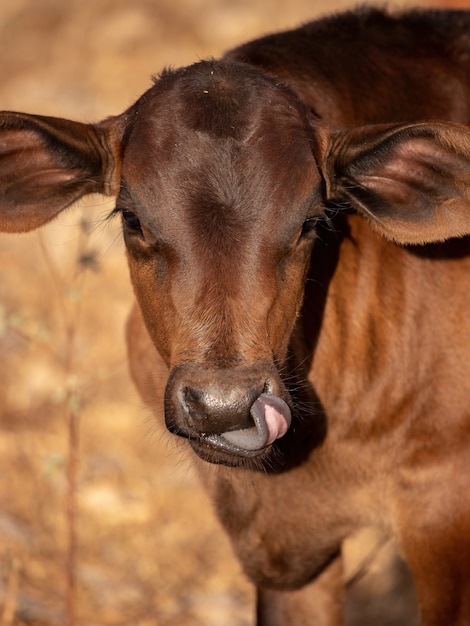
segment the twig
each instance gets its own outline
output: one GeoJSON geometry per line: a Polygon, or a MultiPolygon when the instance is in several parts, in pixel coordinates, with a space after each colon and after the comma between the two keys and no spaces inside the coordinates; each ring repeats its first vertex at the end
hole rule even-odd
{"type": "Polygon", "coordinates": [[[67,478],[67,536],[66,597],[66,604],[67,626],[76,626],[77,622],[76,611],[76,563],[77,541],[77,529],[76,525],[77,515],[77,504],[76,500],[79,440],[80,424],[80,417],[78,412],[74,408],[75,399],[73,395],[73,391],[69,391],[67,399],[68,409],[68,431],[69,435],[68,448],[68,454],[66,474],[67,478]]]}
{"type": "Polygon", "coordinates": [[[0,621],[0,626],[12,626],[16,610],[19,585],[20,562],[19,558],[13,556],[12,560],[8,583],[2,615],[0,621]]]}
{"type": "MultiPolygon", "coordinates": [[[[75,368],[75,346],[80,313],[80,305],[76,301],[72,304],[66,300],[67,286],[50,255],[42,237],[39,232],[39,241],[43,256],[51,278],[59,297],[60,310],[65,330],[65,356],[63,367],[66,388],[65,401],[65,411],[68,433],[68,449],[66,471],[67,488],[66,505],[67,538],[66,561],[66,590],[65,594],[66,614],[66,626],[77,626],[77,594],[76,573],[77,551],[77,480],[79,459],[80,415],[79,398],[75,384],[74,376],[75,368]]],[[[79,249],[84,248],[86,243],[85,237],[81,236],[79,240],[79,249]]],[[[84,272],[78,271],[73,278],[73,282],[77,282],[84,272]]]]}

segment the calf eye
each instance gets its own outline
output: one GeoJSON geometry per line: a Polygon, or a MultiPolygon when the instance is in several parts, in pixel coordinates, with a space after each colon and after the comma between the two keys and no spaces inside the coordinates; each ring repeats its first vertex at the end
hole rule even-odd
{"type": "Polygon", "coordinates": [[[319,218],[317,217],[310,217],[305,220],[302,226],[301,232],[300,235],[299,240],[303,237],[305,236],[312,231],[313,231],[319,220],[319,218]]]}
{"type": "Polygon", "coordinates": [[[142,229],[140,221],[136,215],[131,211],[123,209],[121,212],[123,223],[127,230],[135,234],[144,239],[144,235],[142,229]]]}

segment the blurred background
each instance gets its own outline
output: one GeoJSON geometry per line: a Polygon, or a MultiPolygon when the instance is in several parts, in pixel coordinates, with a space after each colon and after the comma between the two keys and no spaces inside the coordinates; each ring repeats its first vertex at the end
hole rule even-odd
{"type": "MultiPolygon", "coordinates": [[[[95,196],[38,233],[0,236],[0,625],[247,626],[253,623],[253,590],[243,577],[194,474],[184,450],[142,405],[128,377],[123,329],[132,298],[118,223],[105,220],[113,202],[95,196]]],[[[94,121],[122,111],[150,86],[151,76],[164,67],[186,65],[268,32],[292,27],[325,13],[353,6],[344,0],[53,0],[2,0],[0,7],[0,108],[94,121]]],[[[375,589],[395,591],[394,609],[407,601],[409,591],[376,576],[375,589]]],[[[361,626],[393,624],[391,607],[382,607],[385,618],[361,617],[361,626]]],[[[351,586],[350,612],[365,590],[351,586]]]]}

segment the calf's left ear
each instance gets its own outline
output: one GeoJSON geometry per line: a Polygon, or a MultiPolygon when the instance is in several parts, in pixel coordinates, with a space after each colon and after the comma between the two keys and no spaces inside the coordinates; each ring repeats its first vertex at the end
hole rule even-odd
{"type": "Polygon", "coordinates": [[[422,244],[470,234],[470,128],[461,124],[439,123],[418,123],[402,125],[368,126],[340,132],[331,136],[323,160],[322,168],[326,183],[328,199],[335,203],[347,202],[360,213],[370,218],[375,229],[388,238],[403,244],[422,244]]]}
{"type": "Polygon", "coordinates": [[[115,195],[119,179],[120,138],[122,131],[119,118],[110,118],[99,124],[86,124],[63,119],[3,111],[0,115],[0,232],[22,232],[34,229],[46,223],[81,197],[94,193],[115,195]]]}

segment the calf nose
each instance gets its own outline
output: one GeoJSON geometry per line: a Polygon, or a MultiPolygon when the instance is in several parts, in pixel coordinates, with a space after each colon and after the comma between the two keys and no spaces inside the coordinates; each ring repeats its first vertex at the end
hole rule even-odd
{"type": "Polygon", "coordinates": [[[244,370],[205,370],[190,366],[184,365],[175,369],[170,377],[165,396],[165,416],[167,425],[170,431],[193,440],[209,443],[212,447],[216,447],[242,455],[261,450],[285,434],[291,424],[291,414],[288,405],[280,396],[283,392],[282,383],[271,382],[276,378],[262,376],[262,372],[255,373],[244,370]]]}
{"type": "Polygon", "coordinates": [[[189,424],[198,434],[218,434],[228,431],[248,428],[254,425],[250,412],[252,406],[263,391],[263,388],[253,387],[242,389],[233,388],[229,389],[210,385],[201,390],[190,386],[184,386],[178,395],[183,408],[187,414],[189,424]]]}
{"type": "MultiPolygon", "coordinates": [[[[181,395],[190,426],[200,436],[205,438],[214,446],[249,451],[260,450],[284,435],[290,425],[291,415],[288,405],[280,398],[256,388],[251,388],[243,394],[238,390],[231,390],[229,394],[223,394],[213,389],[202,391],[189,387],[185,387],[181,395]]],[[[264,389],[269,386],[265,384],[264,389]]]]}

